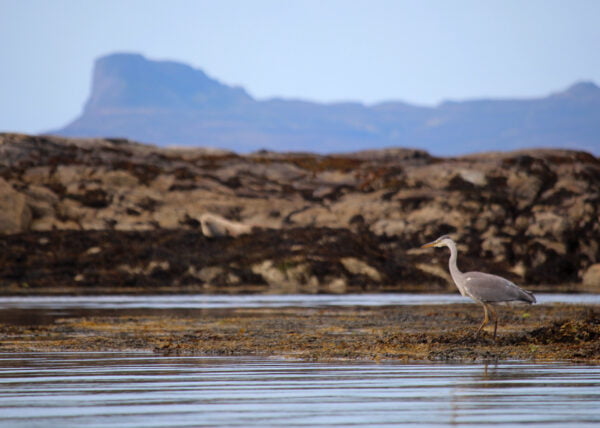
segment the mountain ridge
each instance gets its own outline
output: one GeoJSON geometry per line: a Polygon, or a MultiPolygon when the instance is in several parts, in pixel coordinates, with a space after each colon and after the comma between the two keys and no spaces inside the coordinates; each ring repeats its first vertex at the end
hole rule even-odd
{"type": "Polygon", "coordinates": [[[263,149],[281,151],[340,152],[399,146],[425,149],[436,155],[457,155],[476,151],[509,150],[531,147],[560,147],[600,153],[600,88],[591,81],[577,82],[565,90],[544,97],[524,99],[498,99],[488,98],[460,101],[445,101],[433,107],[414,105],[401,101],[388,101],[368,105],[357,102],[321,103],[300,99],[273,98],[262,100],[253,98],[244,88],[227,85],[209,76],[201,70],[173,61],[151,61],[139,54],[119,53],[100,57],[95,64],[91,93],[81,115],[66,126],[50,133],[69,137],[119,137],[161,145],[210,146],[241,152],[248,152],[263,149]]]}

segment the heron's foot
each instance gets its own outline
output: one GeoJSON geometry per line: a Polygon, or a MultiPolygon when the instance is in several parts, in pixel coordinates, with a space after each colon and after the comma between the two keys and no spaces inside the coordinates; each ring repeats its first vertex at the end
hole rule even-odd
{"type": "Polygon", "coordinates": [[[474,337],[477,338],[485,325],[485,323],[482,323],[479,327],[475,333],[474,337]]]}

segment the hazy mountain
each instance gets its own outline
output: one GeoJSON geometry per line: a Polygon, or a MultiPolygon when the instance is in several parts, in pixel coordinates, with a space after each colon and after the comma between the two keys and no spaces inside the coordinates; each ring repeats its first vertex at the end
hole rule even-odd
{"type": "Polygon", "coordinates": [[[213,146],[244,152],[265,149],[284,151],[336,152],[392,146],[422,148],[439,155],[449,155],[488,150],[504,150],[528,147],[561,147],[585,150],[600,154],[600,88],[591,82],[577,83],[566,90],[543,98],[498,100],[490,99],[443,103],[435,107],[421,107],[399,102],[390,102],[369,106],[358,103],[326,104],[284,99],[255,100],[241,88],[228,86],[208,76],[202,71],[177,62],[151,61],[137,54],[112,54],[96,60],[91,94],[80,117],[52,134],[83,137],[120,137],[163,145],[190,145],[213,146]]]}

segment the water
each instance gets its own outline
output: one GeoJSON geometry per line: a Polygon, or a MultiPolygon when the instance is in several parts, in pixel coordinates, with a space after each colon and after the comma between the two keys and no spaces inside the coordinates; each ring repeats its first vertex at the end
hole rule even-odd
{"type": "Polygon", "coordinates": [[[560,364],[505,363],[490,365],[476,365],[340,363],[331,364],[261,359],[189,357],[164,357],[138,353],[41,353],[37,354],[0,354],[0,426],[15,427],[115,427],[284,426],[288,427],[309,426],[487,426],[491,425],[512,426],[523,424],[531,426],[598,426],[600,422],[600,366],[560,364]]]}
{"type": "MultiPolygon", "coordinates": [[[[90,295],[76,296],[62,295],[40,296],[0,296],[0,323],[30,325],[53,323],[57,318],[91,316],[132,314],[181,315],[182,311],[197,312],[204,310],[234,310],[240,308],[283,308],[288,307],[317,308],[351,306],[369,306],[474,303],[469,299],[457,294],[429,294],[383,293],[382,294],[306,295],[299,294],[283,295],[204,295],[200,294],[184,295],[90,295]]],[[[600,305],[600,294],[535,294],[539,304],[564,303],[574,303],[600,305]]]]}
{"type": "MultiPolygon", "coordinates": [[[[279,295],[142,295],[98,295],[76,296],[0,296],[0,309],[109,309],[119,310],[132,309],[219,309],[242,308],[316,307],[339,306],[369,306],[471,303],[473,301],[457,293],[451,294],[425,294],[384,293],[380,294],[308,295],[295,294],[279,295]]],[[[569,303],[600,304],[600,294],[535,294],[539,304],[552,303],[569,303]]]]}
{"type": "MultiPolygon", "coordinates": [[[[490,426],[600,426],[600,366],[559,363],[547,364],[522,363],[474,364],[328,363],[310,363],[290,360],[159,356],[145,353],[29,353],[25,354],[0,354],[0,427],[90,427],[305,426],[490,426]]],[[[360,306],[463,303],[471,301],[458,295],[373,294],[369,295],[266,295],[59,296],[0,297],[0,322],[33,324],[54,322],[55,317],[108,311],[118,314],[135,312],[249,308],[360,306]]],[[[538,295],[539,303],[573,303],[600,304],[600,295],[538,295]]]]}

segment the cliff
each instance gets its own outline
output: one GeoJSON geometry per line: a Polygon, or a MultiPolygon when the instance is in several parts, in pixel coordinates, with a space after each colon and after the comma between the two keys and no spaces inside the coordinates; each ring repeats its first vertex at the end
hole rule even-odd
{"type": "Polygon", "coordinates": [[[244,153],[264,149],[282,151],[339,152],[384,147],[416,147],[443,156],[491,150],[512,150],[525,147],[566,147],[600,154],[600,89],[593,82],[580,82],[563,91],[542,98],[522,99],[450,101],[431,107],[423,107],[395,101],[368,106],[360,103],[341,103],[325,104],[300,100],[270,99],[258,101],[241,88],[228,86],[209,76],[201,70],[173,61],[153,61],[136,54],[112,54],[98,59],[95,65],[90,96],[81,115],[61,129],[49,132],[56,135],[76,137],[118,137],[162,145],[213,146],[244,153]]]}

